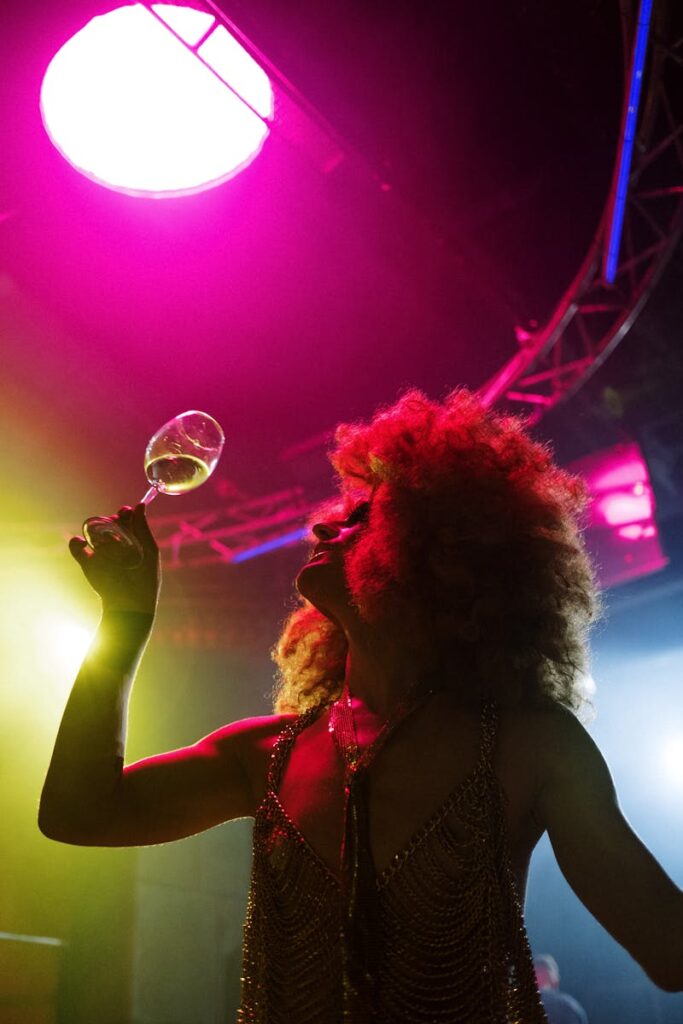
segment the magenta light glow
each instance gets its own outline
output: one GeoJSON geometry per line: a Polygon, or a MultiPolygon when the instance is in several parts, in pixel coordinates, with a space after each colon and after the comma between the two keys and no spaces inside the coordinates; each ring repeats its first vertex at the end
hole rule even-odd
{"type": "Polygon", "coordinates": [[[656,536],[656,528],[652,523],[645,525],[638,523],[632,523],[620,527],[616,530],[617,536],[627,540],[637,540],[650,538],[656,536]]]}
{"type": "MultiPolygon", "coordinates": [[[[591,495],[590,516],[592,529],[622,527],[632,524],[644,524],[654,522],[654,499],[646,463],[638,446],[631,443],[598,452],[581,460],[572,467],[586,479],[591,495]]],[[[621,537],[636,536],[635,531],[628,533],[619,530],[621,537]]],[[[642,531],[636,535],[643,537],[642,531]]]]}
{"type": "Polygon", "coordinates": [[[662,569],[668,562],[661,548],[655,517],[655,503],[646,463],[638,446],[632,442],[594,453],[572,464],[571,469],[585,478],[591,497],[586,541],[596,561],[601,583],[605,586],[612,586],[662,569]]]}
{"type": "Polygon", "coordinates": [[[42,83],[40,102],[42,119],[50,139],[67,161],[83,174],[107,188],[138,196],[162,198],[194,193],[217,186],[247,167],[260,151],[269,133],[268,122],[273,113],[273,92],[266,73],[228,32],[206,12],[167,4],[154,5],[154,11],[173,29],[173,33],[141,4],[131,4],[94,18],[64,44],[49,64],[42,83]],[[192,47],[206,36],[197,51],[201,60],[173,35],[174,31],[192,47]]]}
{"type": "Polygon", "coordinates": [[[618,526],[650,520],[653,514],[652,499],[649,488],[640,493],[634,493],[635,488],[606,495],[597,501],[597,511],[604,519],[606,524],[610,526],[618,526]]]}

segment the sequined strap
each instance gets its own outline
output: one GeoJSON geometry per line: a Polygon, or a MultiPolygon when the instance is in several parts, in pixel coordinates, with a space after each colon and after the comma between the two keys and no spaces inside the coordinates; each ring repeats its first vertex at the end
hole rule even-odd
{"type": "Polygon", "coordinates": [[[269,762],[267,781],[267,792],[278,792],[284,767],[296,737],[311,723],[323,707],[329,702],[323,701],[304,712],[288,724],[280,733],[274,745],[269,762]]]}
{"type": "Polygon", "coordinates": [[[491,699],[486,699],[482,705],[480,723],[480,751],[479,758],[489,774],[495,774],[494,757],[498,730],[499,716],[498,705],[491,699]]]}

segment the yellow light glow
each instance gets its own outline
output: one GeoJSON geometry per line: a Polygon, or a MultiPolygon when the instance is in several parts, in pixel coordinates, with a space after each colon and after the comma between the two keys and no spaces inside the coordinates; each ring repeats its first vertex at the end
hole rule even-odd
{"type": "Polygon", "coordinates": [[[41,659],[53,668],[55,673],[66,674],[73,678],[85,656],[93,636],[93,630],[81,622],[62,614],[47,613],[37,620],[35,627],[36,643],[40,645],[41,659]]]}
{"type": "Polygon", "coordinates": [[[7,559],[0,572],[0,591],[3,595],[5,612],[0,618],[0,655],[4,669],[4,681],[0,688],[0,701],[6,720],[22,721],[29,717],[36,725],[39,718],[46,729],[51,729],[60,718],[74,679],[96,627],[97,610],[67,555],[62,559],[40,558],[29,559],[19,552],[7,559]]]}

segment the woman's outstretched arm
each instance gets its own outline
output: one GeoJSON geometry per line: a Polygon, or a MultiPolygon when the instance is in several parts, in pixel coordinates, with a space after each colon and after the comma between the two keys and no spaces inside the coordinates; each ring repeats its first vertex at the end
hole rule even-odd
{"type": "Polygon", "coordinates": [[[620,809],[610,772],[597,746],[572,714],[561,708],[543,716],[541,755],[544,779],[537,802],[537,816],[546,828],[559,865],[570,886],[587,908],[607,930],[634,958],[659,987],[672,992],[683,991],[683,894],[635,833],[620,809]]]}

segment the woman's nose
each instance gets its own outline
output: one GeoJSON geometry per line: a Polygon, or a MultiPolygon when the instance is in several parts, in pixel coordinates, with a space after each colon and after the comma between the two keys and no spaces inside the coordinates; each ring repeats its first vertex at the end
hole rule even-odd
{"type": "Polygon", "coordinates": [[[339,535],[339,528],[333,525],[326,523],[317,523],[312,527],[312,531],[316,538],[321,541],[330,540],[339,535]]]}

